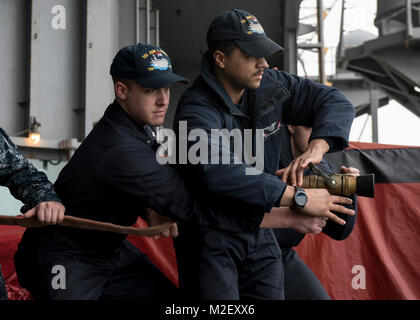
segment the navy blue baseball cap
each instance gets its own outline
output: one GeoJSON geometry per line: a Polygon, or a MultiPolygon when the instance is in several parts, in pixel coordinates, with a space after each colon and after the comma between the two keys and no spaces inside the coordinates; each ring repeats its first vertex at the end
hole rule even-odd
{"type": "Polygon", "coordinates": [[[213,42],[231,40],[235,42],[238,47],[250,55],[256,57],[267,57],[277,52],[283,52],[285,49],[267,37],[263,28],[255,16],[245,10],[239,9],[234,9],[223,12],[212,21],[207,33],[207,43],[209,44],[213,42]]]}
{"type": "Polygon", "coordinates": [[[164,50],[154,45],[137,43],[137,45],[131,45],[121,48],[114,58],[110,69],[110,73],[112,76],[134,80],[142,86],[146,88],[157,89],[162,88],[176,82],[188,83],[188,80],[172,72],[172,67],[170,59],[164,50]]]}

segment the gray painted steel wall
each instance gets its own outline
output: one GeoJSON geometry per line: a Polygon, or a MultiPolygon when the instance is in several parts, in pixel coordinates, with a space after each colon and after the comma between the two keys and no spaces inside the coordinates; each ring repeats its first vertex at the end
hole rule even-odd
{"type": "Polygon", "coordinates": [[[29,57],[29,49],[30,45],[28,37],[28,31],[29,11],[28,2],[24,0],[0,0],[0,95],[1,99],[0,106],[0,126],[11,134],[24,130],[27,124],[27,103],[29,99],[28,83],[29,67],[28,61],[29,57]]]}
{"type": "MultiPolygon", "coordinates": [[[[65,29],[54,28],[54,20],[59,11],[52,11],[57,4],[57,0],[0,0],[0,39],[2,43],[0,53],[1,68],[0,77],[0,93],[2,97],[0,125],[12,136],[29,127],[29,117],[35,117],[41,124],[41,135],[44,139],[60,141],[71,138],[82,140],[102,115],[106,107],[113,99],[113,85],[108,71],[113,58],[120,47],[138,42],[146,42],[146,5],[151,6],[151,0],[61,0],[59,4],[65,9],[65,29]]],[[[149,42],[154,42],[158,39],[155,12],[150,12],[150,33],[149,42]]]]}
{"type": "MultiPolygon", "coordinates": [[[[222,11],[236,7],[243,8],[255,14],[262,22],[267,34],[274,40],[283,44],[284,30],[288,30],[287,46],[290,50],[289,54],[276,56],[271,59],[272,64],[287,70],[293,69],[296,63],[293,33],[298,24],[286,11],[293,11],[293,16],[297,14],[300,1],[290,0],[267,0],[257,3],[253,0],[228,0],[224,1],[182,0],[175,1],[159,0],[62,0],[58,3],[65,9],[65,29],[55,29],[52,24],[57,15],[52,9],[58,4],[56,0],[0,0],[0,37],[2,45],[0,52],[0,61],[4,61],[0,75],[0,93],[2,97],[0,125],[12,136],[29,127],[29,117],[35,117],[41,124],[41,138],[58,142],[65,139],[76,138],[80,141],[88,134],[114,96],[112,83],[109,73],[109,67],[118,49],[123,46],[137,42],[159,43],[173,59],[174,70],[193,80],[199,72],[199,64],[206,47],[205,36],[207,28],[212,18],[222,11]]],[[[178,99],[185,87],[175,85],[172,93],[173,101],[178,99]]],[[[172,122],[171,111],[166,124],[172,122]]],[[[172,102],[171,110],[175,108],[172,102]]]]}
{"type": "MultiPolygon", "coordinates": [[[[297,22],[293,18],[300,1],[296,0],[230,0],[220,1],[198,0],[19,0],[0,0],[0,110],[0,125],[12,136],[26,136],[18,133],[29,127],[29,118],[34,116],[41,125],[41,137],[46,143],[39,144],[49,148],[42,148],[25,145],[27,139],[13,139],[21,144],[24,155],[30,158],[43,159],[63,159],[63,151],[59,149],[60,141],[76,137],[80,142],[90,131],[114,97],[112,82],[109,72],[110,64],[118,49],[125,45],[141,42],[158,43],[170,56],[176,72],[192,80],[198,75],[201,58],[206,49],[205,34],[210,21],[220,12],[236,7],[248,10],[259,18],[269,36],[279,43],[284,44],[284,30],[288,30],[288,45],[292,46],[297,22]],[[52,10],[57,4],[65,8],[65,29],[55,29],[51,23],[57,19],[58,12],[52,10]],[[292,8],[293,14],[285,12],[292,8]]],[[[272,64],[287,70],[296,65],[295,48],[285,48],[294,51],[287,55],[278,55],[271,60],[272,64]]],[[[174,84],[172,91],[171,105],[165,126],[170,127],[176,102],[185,89],[186,85],[174,84]]],[[[16,203],[5,189],[0,189],[0,214],[4,210],[18,209],[16,203]]],[[[39,167],[43,167],[50,179],[54,180],[65,161],[56,168],[46,161],[42,162],[36,160],[39,167]]]]}

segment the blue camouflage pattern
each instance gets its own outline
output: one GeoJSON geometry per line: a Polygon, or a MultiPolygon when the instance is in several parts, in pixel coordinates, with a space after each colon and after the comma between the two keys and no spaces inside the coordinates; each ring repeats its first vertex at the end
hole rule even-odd
{"type": "Polygon", "coordinates": [[[47,201],[54,201],[61,202],[54,190],[52,183],[48,179],[45,173],[38,170],[19,152],[17,148],[3,129],[0,127],[0,185],[7,187],[15,198],[23,202],[24,205],[21,209],[21,213],[24,213],[38,204],[47,201]]]}

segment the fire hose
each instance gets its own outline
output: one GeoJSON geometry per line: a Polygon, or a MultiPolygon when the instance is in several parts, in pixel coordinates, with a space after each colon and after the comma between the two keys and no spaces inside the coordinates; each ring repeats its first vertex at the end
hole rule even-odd
{"type": "MultiPolygon", "coordinates": [[[[158,235],[163,232],[168,230],[173,223],[174,222],[168,222],[157,226],[145,228],[140,228],[128,226],[123,226],[105,222],[71,216],[64,216],[63,220],[58,226],[70,227],[82,229],[94,230],[118,233],[127,235],[146,236],[151,236],[158,235]]],[[[27,218],[20,216],[12,216],[0,215],[0,225],[15,225],[27,228],[50,226],[42,223],[34,216],[27,218]]]]}

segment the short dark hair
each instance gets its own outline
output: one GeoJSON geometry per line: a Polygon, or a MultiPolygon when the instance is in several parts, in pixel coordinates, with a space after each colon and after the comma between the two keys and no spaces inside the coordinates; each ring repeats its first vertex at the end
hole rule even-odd
{"type": "Polygon", "coordinates": [[[116,82],[120,82],[127,86],[130,90],[132,86],[135,81],[132,79],[124,78],[113,76],[112,77],[113,83],[115,84],[116,82]]]}
{"type": "Polygon", "coordinates": [[[222,41],[217,41],[208,43],[208,46],[211,57],[213,57],[213,55],[216,50],[220,50],[221,51],[226,55],[230,55],[231,52],[237,47],[236,43],[232,40],[226,40],[222,41]]]}

